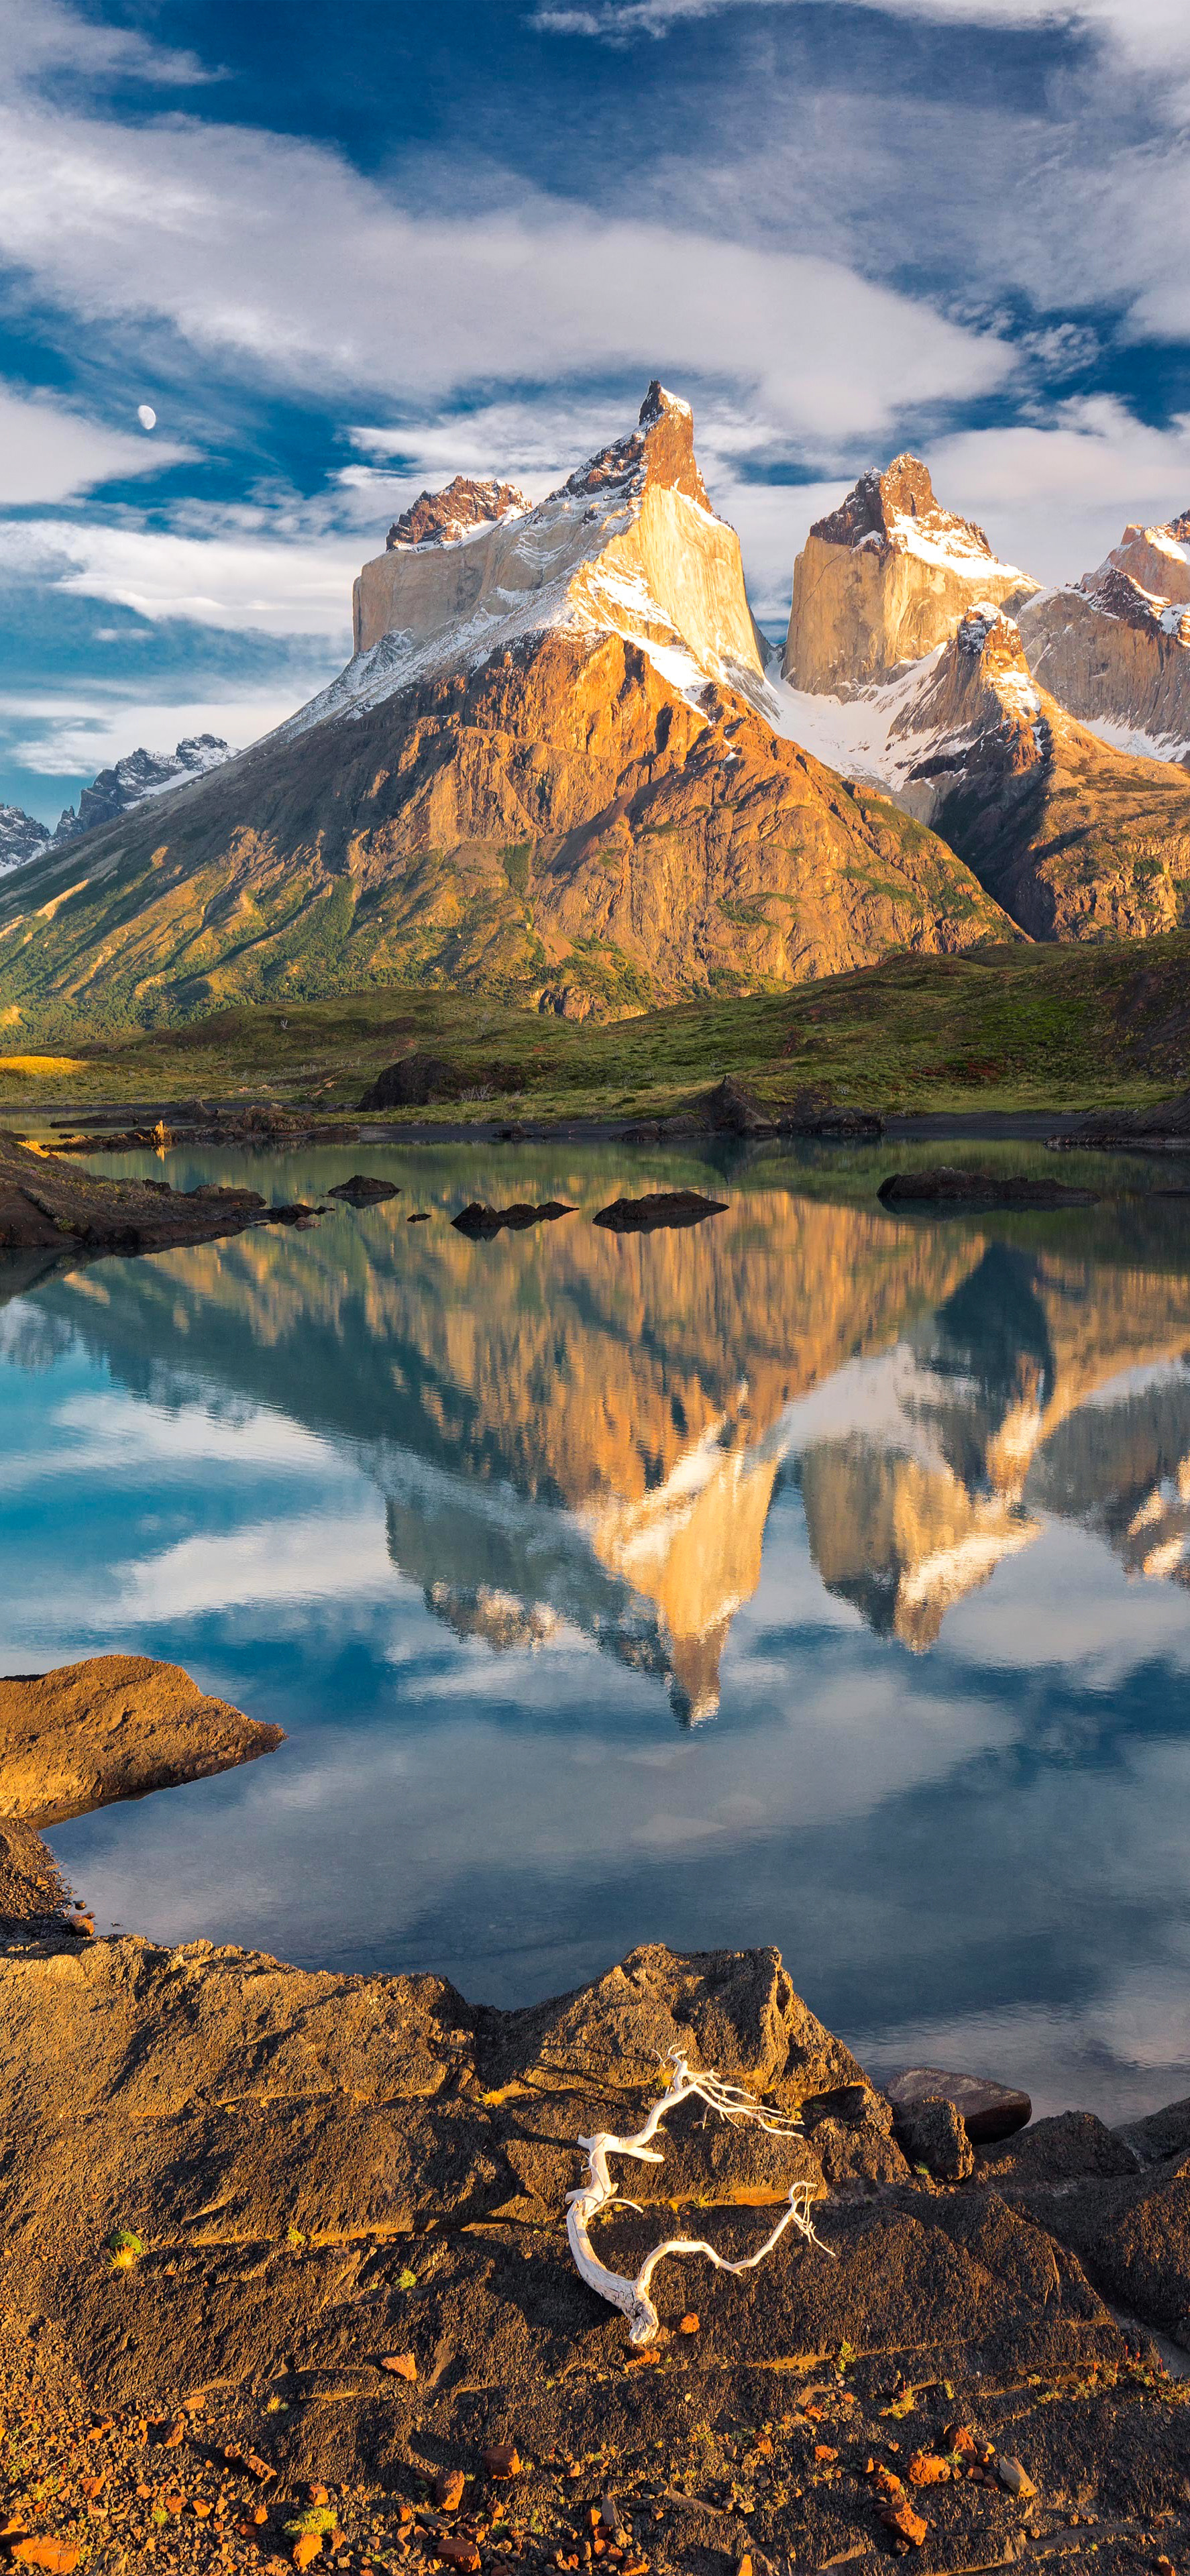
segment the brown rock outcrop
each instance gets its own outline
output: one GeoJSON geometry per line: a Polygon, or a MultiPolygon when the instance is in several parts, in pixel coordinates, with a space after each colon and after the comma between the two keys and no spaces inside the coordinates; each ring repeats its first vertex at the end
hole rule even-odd
{"type": "Polygon", "coordinates": [[[514,484],[493,480],[479,482],[461,475],[436,493],[424,489],[414,504],[397,518],[389,529],[386,545],[389,550],[428,543],[452,544],[471,529],[514,513],[521,514],[531,506],[526,496],[514,484]]]}
{"type": "Polygon", "coordinates": [[[1034,674],[1060,703],[1118,747],[1180,762],[1190,754],[1190,512],[1161,527],[1130,524],[1101,566],[1074,585],[1043,592],[1027,604],[1019,618],[1026,651],[1034,674]]]}
{"type": "Polygon", "coordinates": [[[837,510],[814,524],[794,569],[793,595],[782,676],[794,689],[843,693],[881,680],[945,642],[975,601],[986,600],[1015,610],[1039,587],[1029,576],[997,559],[982,528],[940,507],[922,461],[903,453],[884,471],[866,472],[837,510]]]}
{"type": "Polygon", "coordinates": [[[116,1654],[91,1658],[38,1675],[0,1677],[0,1816],[44,1827],[113,1802],[216,1773],[260,1757],[285,1741],[282,1728],[257,1723],[226,1702],[203,1694],[182,1667],[148,1658],[116,1654]]]}
{"type": "MultiPolygon", "coordinates": [[[[41,2352],[86,2354],[88,2415],[127,2407],[172,2429],[192,2478],[209,2457],[258,2481],[269,2548],[300,2486],[337,2489],[337,2512],[373,2564],[380,2534],[445,2471],[519,2468],[508,2517],[515,2543],[529,2520],[563,2562],[604,2519],[601,2491],[657,2571],[701,2576],[750,2549],[820,2566],[870,2554],[878,2516],[906,2494],[889,2428],[890,2389],[906,2456],[948,2464],[920,2493],[933,2568],[1002,2565],[1021,2553],[1023,2499],[1039,2540],[1094,2503],[1096,2568],[1133,2566],[1158,2512],[1167,2550],[1183,2545],[1184,2407],[1149,2359],[1137,2364],[1093,2283],[1180,2330],[1187,2286],[1185,2190],[1176,2155],[1130,2174],[1100,2155],[978,2167],[959,2191],[911,2175],[888,2133],[888,2111],[846,2049],[814,2019],[773,1951],[685,1955],[640,1948],[592,1987],[521,2013],[476,2010],[439,1977],[311,1975],[236,1949],[162,1949],[128,1938],[65,1954],[0,1958],[0,2076],[14,2108],[0,2190],[9,2310],[19,2325],[36,2319],[41,2352]],[[794,2180],[810,2183],[823,2249],[791,2242],[739,2278],[673,2259],[654,2278],[665,2329],[652,2370],[633,2368],[622,2317],[579,2280],[559,2219],[581,2169],[577,2135],[638,2125],[671,2047],[770,2101],[804,2109],[806,2136],[778,2138],[676,2114],[657,2165],[632,2165],[632,2195],[601,2231],[602,2260],[633,2272],[650,2246],[687,2226],[735,2258],[752,2251],[794,2180]],[[589,2479],[574,2484],[596,2421],[601,2448],[589,2479]],[[104,2247],[117,2230],[132,2247],[118,2269],[104,2247]],[[832,2184],[824,2165],[850,2150],[853,2170],[832,2184]],[[697,2299],[698,2335],[672,2333],[697,2299]]],[[[149,2486],[152,2448],[132,2472],[149,2486]]]]}
{"type": "Polygon", "coordinates": [[[87,1257],[106,1251],[136,1252],[204,1242],[238,1233],[247,1227],[292,1216],[293,1210],[267,1206],[259,1193],[207,1184],[182,1194],[165,1184],[97,1177],[44,1152],[30,1149],[0,1132],[0,1251],[38,1249],[87,1257]]]}
{"type": "Polygon", "coordinates": [[[1065,940],[1143,937],[1180,926],[1190,886],[1190,781],[1172,766],[1115,752],[1037,686],[1027,664],[1020,628],[989,605],[973,609],[892,726],[889,748],[906,747],[900,795],[941,833],[1013,919],[1034,938],[1065,940]]]}

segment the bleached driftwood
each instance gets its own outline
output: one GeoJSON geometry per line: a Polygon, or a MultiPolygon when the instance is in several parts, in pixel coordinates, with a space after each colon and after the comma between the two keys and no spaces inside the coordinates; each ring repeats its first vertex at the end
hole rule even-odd
{"type": "Polygon", "coordinates": [[[817,2236],[810,2217],[812,2185],[802,2180],[791,2186],[786,2210],[763,2243],[750,2256],[730,2262],[704,2240],[670,2239],[653,2248],[633,2280],[614,2272],[596,2255],[588,2230],[593,2219],[615,2202],[622,2208],[640,2209],[636,2203],[623,2199],[607,2168],[609,2154],[660,2163],[664,2156],[649,2144],[668,2115],[679,2103],[696,2097],[732,2125],[752,2124],[771,2136],[801,2135],[800,2121],[766,2109],[739,2088],[722,2081],[713,2071],[693,2072],[677,2051],[670,2053],[675,2072],[669,2089],[653,2106],[641,2130],[627,2139],[605,2132],[577,2139],[588,2161],[589,2180],[567,2194],[567,2235],[580,2276],[601,2296],[621,2309],[629,2320],[630,2342],[646,2346],[658,2334],[659,2318],[648,2291],[654,2269],[666,2256],[704,2256],[717,2269],[739,2274],[762,2263],[791,2224],[809,2242],[830,2253],[817,2236]]]}

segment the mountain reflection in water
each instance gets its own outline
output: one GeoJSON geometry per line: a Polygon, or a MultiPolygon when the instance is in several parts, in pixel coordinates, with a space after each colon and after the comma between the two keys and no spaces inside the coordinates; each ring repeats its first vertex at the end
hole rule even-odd
{"type": "MultiPolygon", "coordinates": [[[[302,1960],[442,1968],[470,1994],[512,2000],[577,1981],[644,1936],[696,1943],[776,1939],[818,2010],[871,2055],[990,2054],[1045,2099],[1167,2099],[1188,2063],[1184,1677],[1190,1658],[1190,1203],[1149,1199],[1070,1212],[927,1221],[886,1216],[873,1192],[887,1159],[751,1154],[726,1171],[566,1146],[503,1154],[500,1193],[576,1203],[554,1227],[472,1243],[445,1221],[469,1197],[491,1194],[491,1158],[474,1148],[369,1149],[362,1164],[403,1183],[403,1196],[300,1235],[279,1232],[41,1278],[13,1270],[0,1319],[6,1670],[122,1644],[180,1658],[207,1684],[290,1730],[290,1745],[254,1770],[72,1823],[54,1845],[99,1911],[167,1937],[242,1938],[302,1960]],[[729,1209],[697,1230],[616,1239],[588,1221],[618,1191],[710,1182],[729,1209]]],[[[314,1199],[362,1159],[360,1148],[249,1168],[269,1195],[314,1199]]],[[[169,1168],[178,1184],[243,1175],[244,1162],[209,1154],[169,1168]]]]}

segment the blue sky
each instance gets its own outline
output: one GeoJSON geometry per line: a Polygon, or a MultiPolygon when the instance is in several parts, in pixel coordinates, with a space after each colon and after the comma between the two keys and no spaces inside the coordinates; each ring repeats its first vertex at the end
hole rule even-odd
{"type": "Polygon", "coordinates": [[[461,469],[506,472],[537,493],[631,419],[654,372],[694,402],[705,473],[718,506],[739,525],[758,612],[779,619],[804,529],[861,469],[909,443],[927,455],[943,499],[982,520],[1000,551],[1047,579],[1077,576],[1100,558],[1128,518],[1162,519],[1190,504],[1190,10],[1179,0],[553,0],[352,0],[332,14],[308,0],[0,1],[0,796],[50,820],[104,760],[205,728],[245,743],[311,693],[347,657],[351,576],[410,494],[461,469]]]}

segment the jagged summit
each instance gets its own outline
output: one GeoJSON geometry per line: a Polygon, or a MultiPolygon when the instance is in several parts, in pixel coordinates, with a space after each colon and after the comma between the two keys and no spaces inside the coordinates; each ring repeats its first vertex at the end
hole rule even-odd
{"type": "Polygon", "coordinates": [[[568,478],[561,491],[578,495],[606,491],[610,485],[641,492],[651,483],[683,494],[714,516],[694,453],[693,414],[689,406],[653,379],[642,404],[636,431],[606,447],[568,478]]]}
{"type": "Polygon", "coordinates": [[[1180,763],[1190,758],[1190,510],[1162,525],[1130,523],[1102,563],[1074,584],[1044,593],[1029,605],[1021,624],[1031,663],[1055,697],[1118,749],[1180,763]]]}
{"type": "Polygon", "coordinates": [[[905,451],[885,469],[866,470],[839,508],[814,524],[810,533],[831,545],[862,546],[874,542],[897,550],[921,553],[932,546],[951,558],[996,561],[986,533],[978,524],[945,510],[936,500],[928,467],[919,459],[905,451]]]}
{"type": "Polygon", "coordinates": [[[801,691],[845,694],[884,681],[946,640],[970,607],[982,599],[1016,610],[1039,586],[1016,567],[998,560],[982,527],[941,507],[923,461],[903,453],[886,470],[868,470],[836,510],[814,524],[795,565],[793,597],[783,669],[788,684],[801,691]]]}
{"type": "Polygon", "coordinates": [[[708,682],[758,686],[766,657],[747,603],[738,537],[712,510],[695,457],[691,408],[654,380],[648,388],[635,430],[597,452],[540,503],[530,506],[512,485],[474,485],[459,477],[440,494],[424,494],[392,532],[384,554],[365,563],[356,585],[354,611],[355,660],[343,677],[292,722],[301,730],[350,704],[373,704],[445,667],[474,669],[502,647],[555,627],[614,634],[641,644],[683,693],[695,693],[708,682]]]}
{"type": "Polygon", "coordinates": [[[386,543],[387,550],[430,544],[456,543],[476,527],[526,512],[531,506],[527,497],[515,484],[493,480],[477,481],[460,474],[439,492],[423,490],[416,501],[389,528],[386,543]]]}

